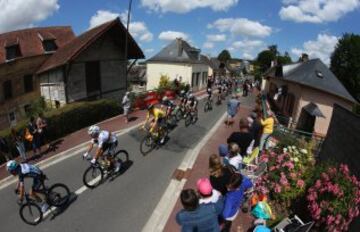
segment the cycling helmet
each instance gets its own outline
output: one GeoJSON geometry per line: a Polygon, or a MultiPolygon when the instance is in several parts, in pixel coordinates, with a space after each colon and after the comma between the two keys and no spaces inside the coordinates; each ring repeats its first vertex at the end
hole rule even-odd
{"type": "Polygon", "coordinates": [[[100,133],[100,127],[95,125],[91,126],[88,130],[88,134],[93,137],[95,135],[100,133]]]}
{"type": "Polygon", "coordinates": [[[152,110],[154,107],[154,105],[152,104],[150,104],[147,109],[150,110],[152,110]]]}
{"type": "Polygon", "coordinates": [[[165,96],[162,98],[162,102],[163,100],[164,102],[168,100],[168,98],[169,97],[165,96]]]}
{"type": "Polygon", "coordinates": [[[7,171],[13,174],[18,166],[18,164],[15,160],[12,160],[8,161],[6,165],[7,171]]]}
{"type": "Polygon", "coordinates": [[[182,90],[181,89],[180,94],[185,94],[185,92],[186,91],[182,90]]]}
{"type": "Polygon", "coordinates": [[[191,92],[188,97],[190,99],[194,98],[194,96],[191,92]]]}

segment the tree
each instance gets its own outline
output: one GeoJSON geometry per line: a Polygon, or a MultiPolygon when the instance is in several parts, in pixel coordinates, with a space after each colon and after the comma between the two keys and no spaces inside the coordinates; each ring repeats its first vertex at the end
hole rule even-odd
{"type": "Polygon", "coordinates": [[[268,49],[274,56],[278,56],[279,54],[279,53],[277,49],[277,45],[273,44],[275,45],[270,45],[268,48],[268,49]]]}
{"type": "Polygon", "coordinates": [[[350,34],[344,34],[342,38],[338,42],[334,51],[331,56],[331,62],[330,69],[338,78],[345,87],[355,99],[360,100],[360,35],[350,34]]]}
{"type": "Polygon", "coordinates": [[[278,62],[278,64],[284,65],[292,63],[292,60],[288,52],[286,52],[285,51],[284,56],[279,55],[277,58],[278,62]]]}
{"type": "Polygon", "coordinates": [[[257,57],[256,61],[258,65],[259,65],[262,72],[264,72],[271,67],[271,62],[275,60],[276,57],[272,51],[268,50],[263,50],[265,51],[260,52],[257,57]]]}
{"type": "Polygon", "coordinates": [[[223,50],[218,56],[218,60],[223,61],[221,62],[225,62],[231,59],[231,56],[229,51],[227,50],[223,50]]]}

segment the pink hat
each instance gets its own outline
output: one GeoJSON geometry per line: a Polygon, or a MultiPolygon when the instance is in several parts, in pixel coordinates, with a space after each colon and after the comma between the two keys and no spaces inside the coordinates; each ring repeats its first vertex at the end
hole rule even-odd
{"type": "Polygon", "coordinates": [[[208,178],[200,178],[197,182],[197,189],[200,194],[206,196],[211,195],[213,187],[212,189],[212,187],[210,182],[208,178]]]}

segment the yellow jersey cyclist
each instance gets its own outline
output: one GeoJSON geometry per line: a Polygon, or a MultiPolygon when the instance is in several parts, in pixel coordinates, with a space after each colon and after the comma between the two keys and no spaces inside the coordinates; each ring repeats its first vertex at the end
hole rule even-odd
{"type": "Polygon", "coordinates": [[[9,160],[6,165],[7,171],[12,175],[18,177],[18,182],[15,191],[19,197],[19,202],[23,201],[25,193],[25,189],[24,182],[25,178],[32,178],[33,180],[32,188],[30,189],[29,194],[30,197],[39,201],[43,201],[43,204],[41,206],[41,210],[43,213],[47,211],[48,207],[49,207],[44,200],[44,195],[40,192],[42,184],[46,177],[40,169],[36,166],[30,164],[24,163],[20,164],[14,160],[9,160]]]}
{"type": "MultiPolygon", "coordinates": [[[[165,120],[166,112],[162,110],[157,108],[152,104],[148,106],[148,110],[145,123],[144,124],[143,129],[145,125],[150,122],[150,133],[158,133],[158,131],[160,127],[164,127],[166,123],[165,120]]],[[[160,144],[161,142],[161,144],[165,142],[165,138],[161,138],[160,144]]]]}
{"type": "Polygon", "coordinates": [[[92,139],[91,143],[89,146],[88,151],[84,154],[84,158],[88,158],[90,153],[93,148],[94,145],[97,145],[97,149],[94,157],[92,158],[91,163],[94,164],[96,163],[98,158],[104,154],[106,151],[106,156],[105,158],[115,168],[114,172],[119,172],[121,165],[119,162],[115,162],[113,158],[113,156],[116,151],[116,149],[118,145],[118,141],[115,135],[112,133],[108,131],[104,130],[100,130],[100,126],[93,125],[88,129],[88,133],[92,139]]]}

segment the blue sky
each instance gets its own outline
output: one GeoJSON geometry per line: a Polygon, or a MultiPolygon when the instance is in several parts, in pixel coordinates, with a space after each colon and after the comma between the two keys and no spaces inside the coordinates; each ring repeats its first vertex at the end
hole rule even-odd
{"type": "MultiPolygon", "coordinates": [[[[130,30],[149,59],[172,39],[178,36],[184,37],[193,45],[201,49],[204,54],[215,56],[223,49],[229,49],[233,57],[244,58],[255,58],[258,52],[272,44],[277,44],[281,52],[288,51],[293,58],[297,57],[303,52],[307,52],[313,58],[318,57],[327,63],[339,37],[346,32],[360,33],[360,0],[180,0],[133,0],[133,5],[130,30]]],[[[0,16],[0,32],[35,26],[71,25],[76,34],[80,34],[90,28],[117,16],[124,17],[128,6],[128,0],[21,0],[0,0],[0,6],[3,12],[0,16]]]]}

